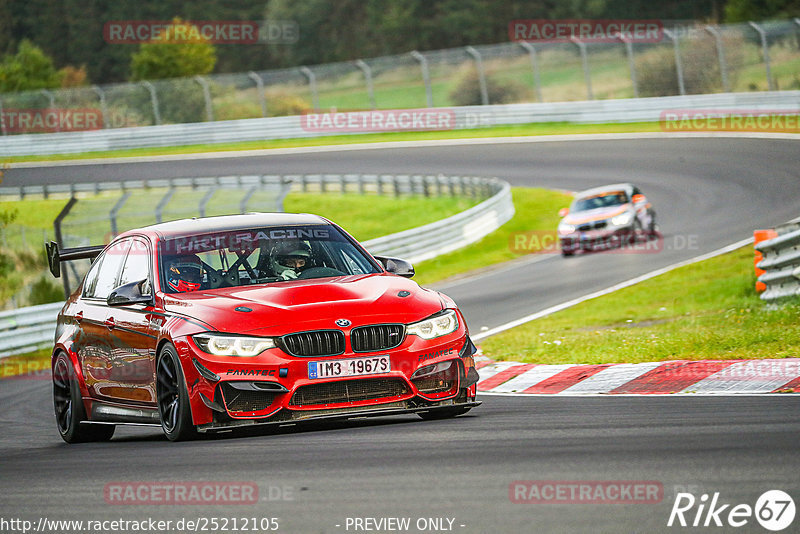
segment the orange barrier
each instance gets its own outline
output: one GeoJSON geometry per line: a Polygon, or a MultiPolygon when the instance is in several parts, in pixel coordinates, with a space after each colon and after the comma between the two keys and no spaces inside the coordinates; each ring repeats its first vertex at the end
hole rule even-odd
{"type": "MultiPolygon", "coordinates": [[[[768,229],[764,230],[754,230],[754,246],[761,242],[777,237],[777,232],[773,229],[768,229]]],[[[758,264],[763,258],[761,251],[755,250],[754,264],[756,277],[758,277],[766,271],[757,267],[758,264]]],[[[756,281],[755,287],[758,294],[766,290],[766,285],[762,282],[756,281]]]]}

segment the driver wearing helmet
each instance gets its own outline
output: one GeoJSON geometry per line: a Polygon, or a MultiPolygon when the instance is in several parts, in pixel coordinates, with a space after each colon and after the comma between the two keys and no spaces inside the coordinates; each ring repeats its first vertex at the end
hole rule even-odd
{"type": "Polygon", "coordinates": [[[200,289],[203,278],[203,270],[202,263],[198,256],[192,254],[170,257],[166,263],[166,277],[168,286],[173,290],[177,292],[191,292],[200,289]]]}
{"type": "Polygon", "coordinates": [[[309,245],[302,241],[292,241],[290,242],[280,243],[273,248],[272,257],[272,268],[275,274],[285,280],[296,279],[302,271],[310,266],[311,260],[311,250],[309,245]]]}

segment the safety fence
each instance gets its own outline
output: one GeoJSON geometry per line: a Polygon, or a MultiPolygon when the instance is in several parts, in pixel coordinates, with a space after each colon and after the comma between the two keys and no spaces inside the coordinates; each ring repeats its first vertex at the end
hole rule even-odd
{"type": "MultiPolygon", "coordinates": [[[[286,192],[293,188],[309,192],[360,192],[364,194],[398,195],[443,195],[466,196],[485,200],[463,212],[430,224],[364,242],[364,246],[373,254],[400,257],[413,262],[419,262],[456,249],[481,239],[498,228],[514,216],[514,208],[509,184],[496,178],[438,176],[434,175],[308,175],[292,176],[259,177],[259,183],[276,184],[286,192]]],[[[57,314],[63,303],[57,303],[0,312],[0,357],[24,352],[52,344],[57,314]]],[[[85,261],[76,266],[77,262],[69,262],[70,268],[62,270],[62,275],[73,280],[72,290],[84,273],[89,263],[85,261]]],[[[63,194],[63,188],[48,187],[42,190],[27,190],[25,194],[63,194]]],[[[70,241],[69,246],[102,243],[83,239],[70,241]]],[[[84,185],[75,184],[74,192],[90,189],[84,185]]],[[[126,183],[129,189],[135,185],[143,186],[147,183],[126,183]]],[[[184,187],[183,182],[173,181],[173,187],[184,187]]],[[[233,183],[230,177],[217,183],[233,183]]],[[[110,228],[109,217],[105,216],[106,225],[110,228]]],[[[0,193],[9,194],[8,187],[0,193]]],[[[244,180],[252,187],[253,181],[244,180]]]]}
{"type": "MultiPolygon", "coordinates": [[[[774,115],[790,114],[786,123],[794,133],[798,130],[797,117],[800,106],[800,91],[751,92],[572,102],[515,104],[453,107],[447,110],[411,110],[391,115],[399,126],[391,130],[376,128],[380,131],[416,131],[414,120],[444,119],[444,125],[433,129],[461,130],[482,127],[549,122],[600,123],[663,122],[665,131],[674,131],[682,129],[680,121],[670,122],[669,112],[679,112],[679,117],[693,111],[774,115]],[[402,127],[404,121],[410,127],[402,127]]],[[[342,127],[309,128],[307,115],[296,116],[169,125],[94,131],[19,135],[0,138],[0,157],[31,155],[81,153],[200,144],[229,143],[294,138],[307,138],[368,133],[364,130],[349,128],[349,121],[381,119],[386,126],[388,116],[334,115],[329,119],[346,121],[342,127]]],[[[782,130],[780,126],[772,128],[768,125],[765,131],[782,130]]],[[[689,130],[696,128],[690,124],[689,130]]]]}
{"type": "Polygon", "coordinates": [[[0,131],[4,135],[101,128],[110,129],[297,115],[311,111],[401,109],[535,102],[553,102],[730,92],[797,89],[799,85],[795,66],[800,52],[800,19],[706,26],[693,22],[667,22],[657,38],[639,41],[620,37],[607,43],[574,38],[560,42],[517,41],[510,35],[510,42],[403,54],[343,62],[266,71],[202,76],[0,94],[0,106],[4,111],[0,131]]]}
{"type": "Polygon", "coordinates": [[[758,282],[764,285],[764,290],[761,296],[762,300],[773,301],[790,297],[800,296],[800,221],[793,221],[775,229],[776,237],[759,242],[755,246],[757,253],[761,253],[763,259],[756,264],[756,268],[763,271],[758,278],[758,282]]]}

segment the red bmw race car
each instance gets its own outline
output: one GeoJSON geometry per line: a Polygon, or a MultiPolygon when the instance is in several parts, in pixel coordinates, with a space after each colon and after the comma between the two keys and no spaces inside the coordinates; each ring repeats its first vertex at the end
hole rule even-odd
{"type": "Polygon", "coordinates": [[[371,256],[355,239],[330,221],[314,215],[273,213],[226,216],[167,222],[123,233],[106,246],[59,250],[55,242],[47,245],[50,269],[58,278],[62,261],[96,257],[79,287],[68,299],[58,317],[52,361],[54,405],[58,430],[66,442],[110,439],[117,424],[160,425],[169,440],[189,439],[198,434],[261,424],[283,424],[322,419],[416,413],[426,420],[457,416],[480,404],[476,399],[477,374],[473,357],[476,351],[461,312],[449,297],[411,282],[413,267],[403,260],[371,256]]]}

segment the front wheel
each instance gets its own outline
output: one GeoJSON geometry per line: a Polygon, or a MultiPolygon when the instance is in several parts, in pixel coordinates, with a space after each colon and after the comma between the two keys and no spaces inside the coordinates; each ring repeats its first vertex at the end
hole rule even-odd
{"type": "Polygon", "coordinates": [[[85,410],[81,396],[79,384],[72,363],[64,352],[60,352],[57,357],[53,369],[53,391],[54,409],[58,431],[63,440],[68,443],[75,443],[97,441],[106,441],[112,438],[115,429],[115,425],[105,425],[81,423],[86,420],[85,410]]]}
{"type": "Polygon", "coordinates": [[[197,436],[197,431],[192,422],[191,409],[185,380],[175,347],[171,344],[167,344],[162,349],[158,359],[157,370],[157,384],[156,389],[161,426],[167,438],[171,441],[179,441],[192,439],[197,436]]]}

